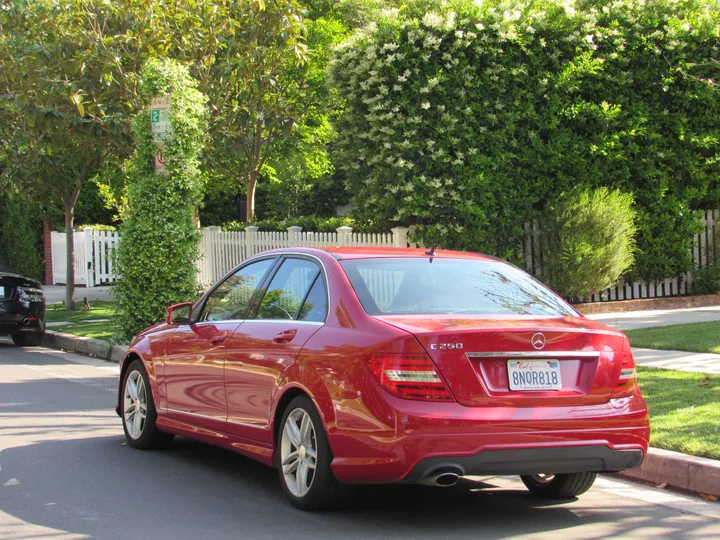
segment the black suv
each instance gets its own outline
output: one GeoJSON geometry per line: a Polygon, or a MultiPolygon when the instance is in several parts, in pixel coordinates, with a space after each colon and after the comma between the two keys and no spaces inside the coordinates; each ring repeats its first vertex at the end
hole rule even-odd
{"type": "Polygon", "coordinates": [[[46,304],[41,283],[36,280],[28,278],[12,273],[9,268],[0,261],[0,336],[9,334],[16,345],[23,346],[40,346],[45,330],[45,320],[46,304]]]}

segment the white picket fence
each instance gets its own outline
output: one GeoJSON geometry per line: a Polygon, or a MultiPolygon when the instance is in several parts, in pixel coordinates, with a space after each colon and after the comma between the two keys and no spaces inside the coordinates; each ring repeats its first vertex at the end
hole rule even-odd
{"type": "Polygon", "coordinates": [[[287,231],[260,231],[257,227],[251,226],[242,231],[223,231],[218,227],[208,227],[204,229],[200,245],[201,258],[198,265],[199,270],[198,281],[205,285],[213,283],[245,259],[260,252],[277,248],[294,247],[359,246],[378,247],[407,247],[408,228],[402,227],[393,228],[391,233],[354,233],[351,227],[340,227],[334,232],[305,232],[299,226],[289,227],[287,231]]]}
{"type": "MultiPolygon", "coordinates": [[[[648,282],[641,280],[633,282],[625,281],[601,293],[593,295],[590,301],[594,302],[675,296],[693,293],[693,272],[687,272],[677,276],[658,281],[648,282]]],[[[704,211],[702,215],[703,231],[695,236],[691,252],[694,268],[702,268],[715,261],[720,260],[720,238],[719,234],[720,222],[720,209],[704,211]]],[[[537,221],[525,224],[526,239],[522,249],[526,270],[540,279],[543,277],[543,267],[547,251],[544,246],[541,231],[537,221]]]]}
{"type": "MultiPolygon", "coordinates": [[[[301,227],[291,227],[286,231],[259,231],[258,227],[251,226],[242,231],[223,231],[218,227],[208,227],[203,229],[199,248],[201,256],[198,262],[198,282],[205,286],[215,282],[246,258],[266,250],[287,247],[362,246],[389,247],[407,247],[408,228],[396,227],[389,233],[354,233],[351,227],[341,227],[331,233],[303,232],[301,227]]],[[[75,285],[93,286],[116,281],[119,277],[114,271],[114,255],[119,239],[118,233],[96,231],[90,228],[74,232],[75,256],[75,285]]],[[[66,280],[66,234],[53,231],[51,235],[52,248],[53,284],[64,284],[66,280]]]]}
{"type": "MultiPolygon", "coordinates": [[[[114,271],[114,260],[115,250],[119,241],[118,232],[98,231],[91,228],[86,228],[81,231],[74,231],[73,240],[75,248],[75,284],[90,287],[116,281],[119,277],[114,271]]],[[[52,253],[52,276],[53,284],[66,284],[66,233],[54,231],[51,233],[52,253]]]]}

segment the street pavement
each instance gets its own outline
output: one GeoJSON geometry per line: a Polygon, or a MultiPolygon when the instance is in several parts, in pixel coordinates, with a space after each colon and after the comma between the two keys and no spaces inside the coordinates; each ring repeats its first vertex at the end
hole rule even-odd
{"type": "Polygon", "coordinates": [[[571,503],[535,500],[515,478],[488,478],[446,489],[417,486],[382,486],[362,488],[357,504],[347,510],[329,513],[302,513],[289,506],[280,489],[275,471],[236,454],[184,439],[176,439],[171,448],[160,452],[136,452],[125,445],[120,421],[114,411],[118,366],[82,356],[46,349],[19,349],[4,338],[0,340],[0,539],[47,538],[62,540],[86,538],[113,539],[163,539],[317,538],[548,538],[647,537],[694,538],[720,537],[720,504],[634,483],[611,476],[601,477],[590,492],[571,503]]]}

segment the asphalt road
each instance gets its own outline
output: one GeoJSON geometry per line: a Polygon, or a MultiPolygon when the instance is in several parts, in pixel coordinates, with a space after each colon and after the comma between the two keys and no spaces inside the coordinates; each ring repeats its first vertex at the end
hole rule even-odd
{"type": "Polygon", "coordinates": [[[287,505],[273,470],[238,455],[179,438],[168,451],[142,453],[125,446],[120,421],[113,411],[118,366],[76,355],[43,349],[19,349],[0,337],[0,539],[74,538],[131,539],[362,538],[523,538],[672,537],[720,537],[720,504],[608,477],[599,479],[592,491],[571,503],[544,502],[531,497],[517,479],[493,478],[478,482],[465,481],[452,489],[406,486],[383,486],[363,488],[355,507],[334,513],[302,513],[287,505]]]}

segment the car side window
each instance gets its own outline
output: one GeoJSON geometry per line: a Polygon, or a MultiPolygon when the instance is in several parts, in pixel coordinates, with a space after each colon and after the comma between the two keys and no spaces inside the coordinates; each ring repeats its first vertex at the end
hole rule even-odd
{"type": "Polygon", "coordinates": [[[328,308],[328,302],[327,293],[323,276],[319,275],[316,279],[301,308],[298,318],[300,320],[315,322],[325,322],[328,308]]]}
{"type": "Polygon", "coordinates": [[[271,281],[260,305],[257,315],[257,319],[296,319],[302,303],[314,281],[320,273],[319,265],[305,259],[287,258],[282,264],[271,281]]]}
{"type": "Polygon", "coordinates": [[[266,274],[275,263],[275,259],[265,259],[245,266],[229,277],[217,287],[208,297],[199,321],[219,321],[243,318],[253,295],[257,288],[262,282],[266,274]]]}

